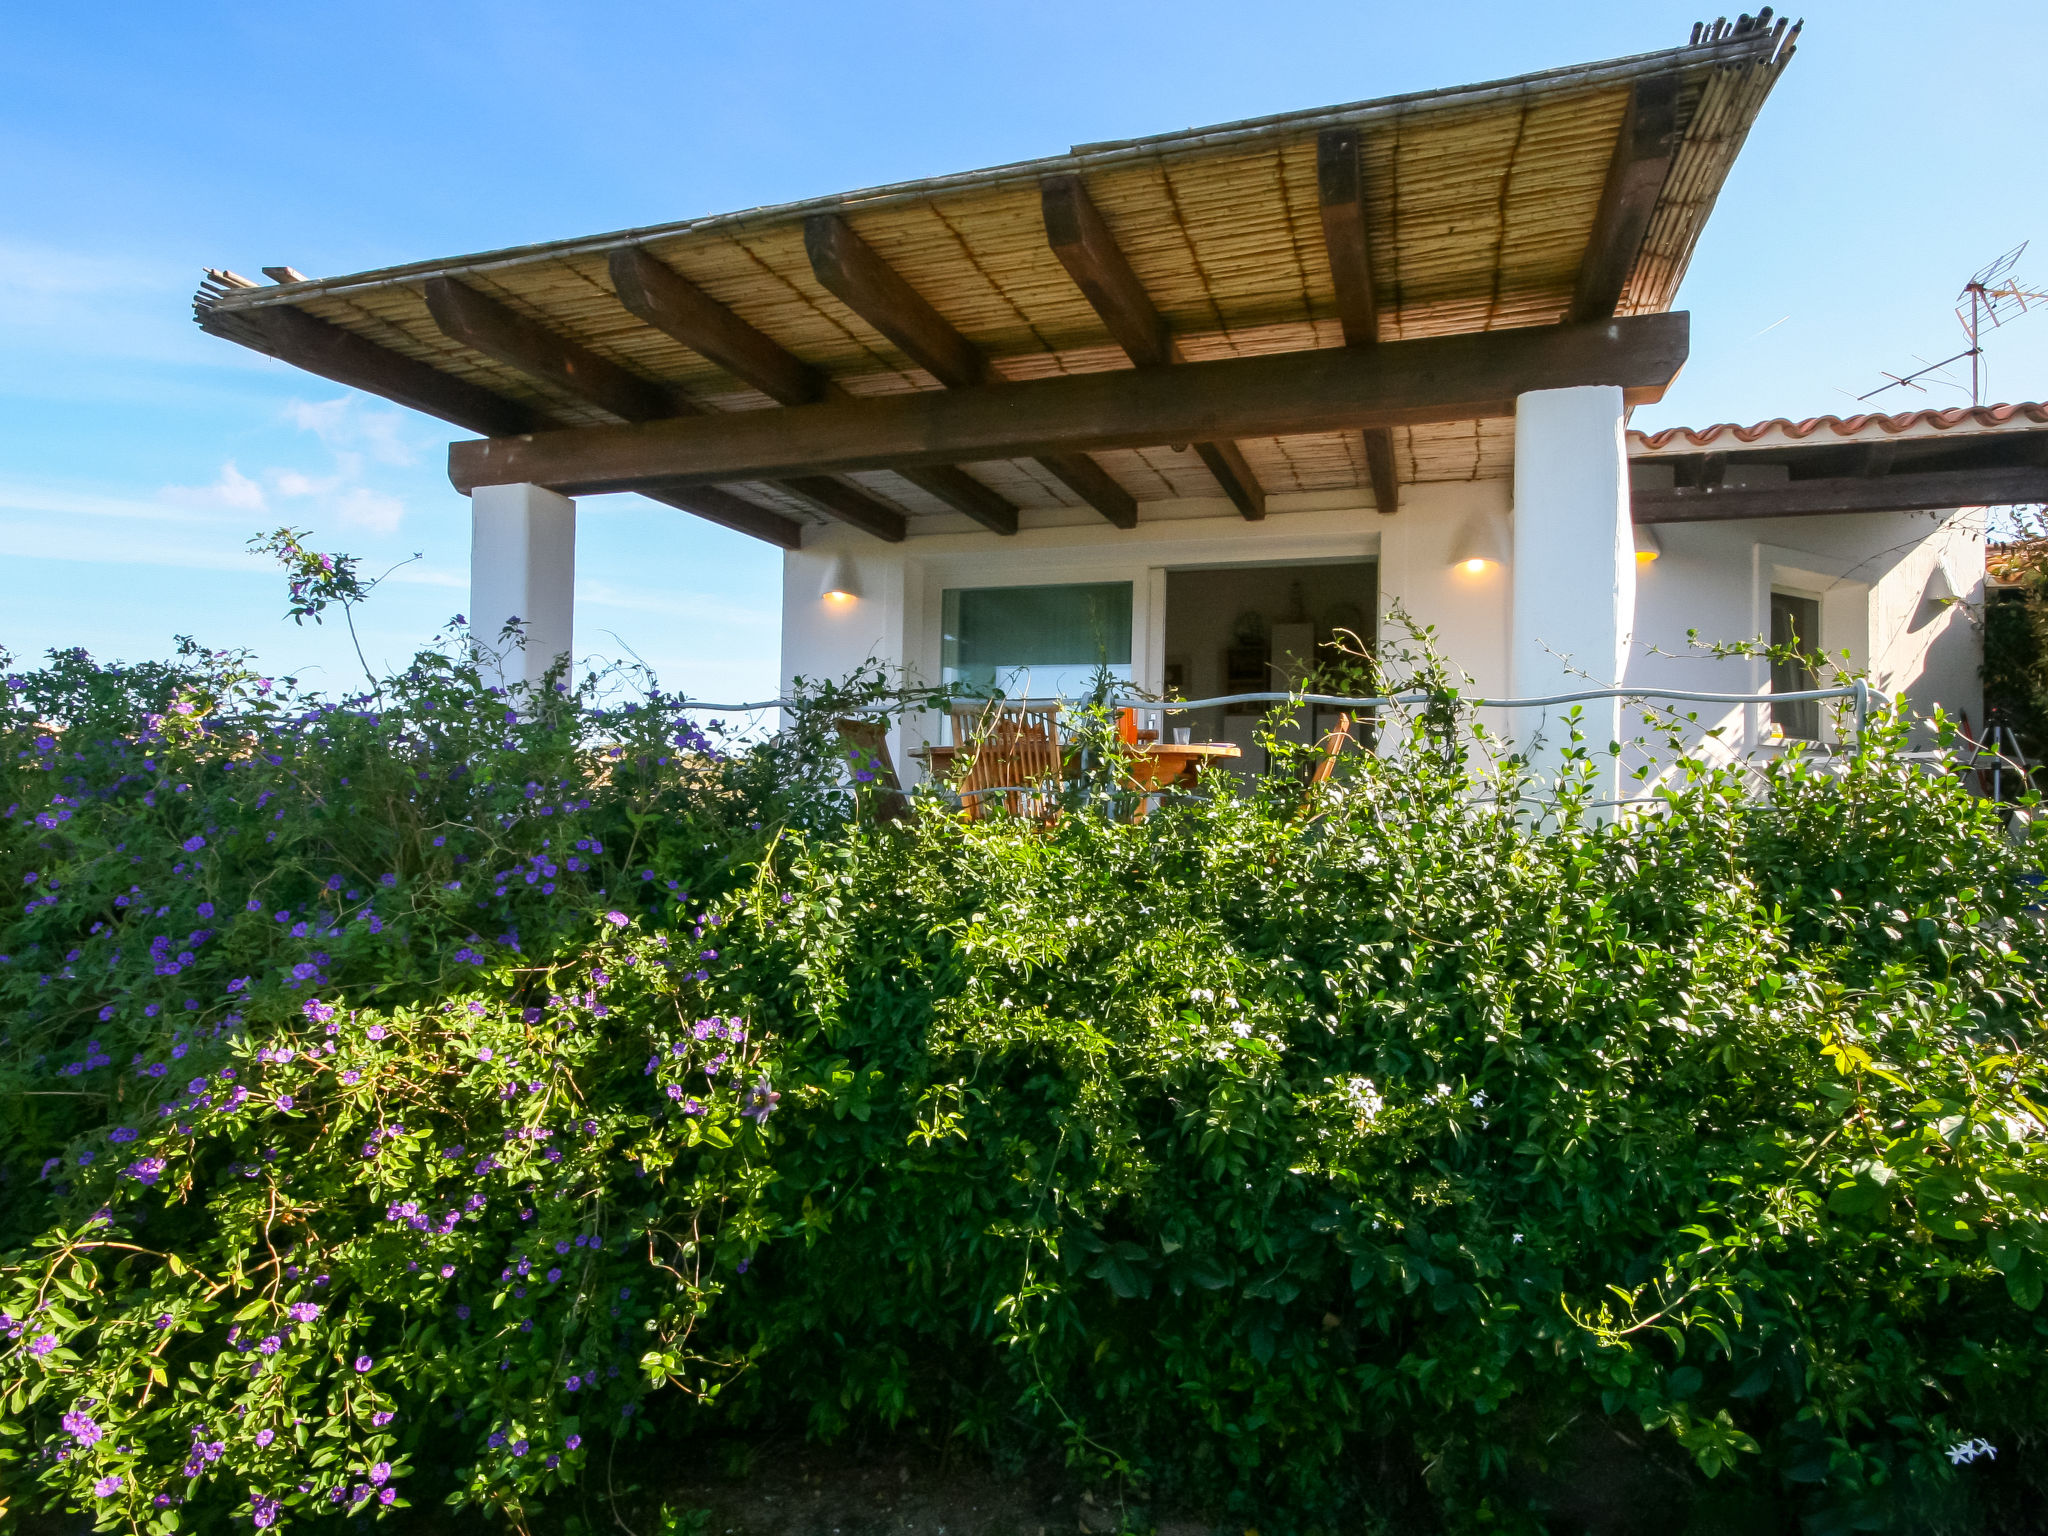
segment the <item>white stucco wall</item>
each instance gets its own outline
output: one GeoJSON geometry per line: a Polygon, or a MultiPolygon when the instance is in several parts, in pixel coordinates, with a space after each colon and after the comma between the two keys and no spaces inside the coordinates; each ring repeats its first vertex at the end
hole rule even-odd
{"type": "MultiPolygon", "coordinates": [[[[1630,682],[1726,692],[1758,692],[1768,687],[1768,665],[1757,659],[1712,660],[1688,640],[1689,629],[1703,641],[1755,639],[1768,633],[1770,593],[1775,589],[1819,599],[1823,646],[1831,655],[1847,651],[1853,668],[1868,668],[1874,687],[1907,694],[1917,715],[1926,715],[1936,702],[1981,722],[1980,643],[1973,621],[1982,614],[1985,512],[1968,509],[1944,513],[1894,513],[1658,525],[1662,557],[1639,568],[1635,653],[1628,673],[1630,682]],[[1959,601],[1940,605],[1926,600],[1935,565],[1941,564],[1959,601]]],[[[1703,709],[1702,722],[1723,725],[1732,744],[1758,743],[1769,726],[1762,708],[1703,709]]]]}
{"type": "MultiPolygon", "coordinates": [[[[1511,571],[1498,563],[1474,574],[1453,563],[1474,518],[1510,524],[1511,485],[1503,480],[1405,486],[1400,512],[1384,518],[1349,493],[1279,498],[1266,520],[1247,523],[1220,501],[1153,504],[1135,531],[1072,516],[1004,538],[977,529],[921,535],[894,546],[842,527],[811,529],[802,549],[785,554],[781,673],[786,690],[796,677],[839,679],[870,658],[921,683],[940,678],[941,596],[946,588],[1129,580],[1134,590],[1132,677],[1150,691],[1163,682],[1166,572],[1208,566],[1377,558],[1382,643],[1400,640],[1401,618],[1423,627],[1479,695],[1504,696],[1510,682],[1511,571]],[[820,588],[836,556],[852,560],[862,595],[852,603],[826,603],[820,588]]],[[[1977,640],[1966,608],[1983,598],[1983,513],[1883,514],[1659,526],[1663,558],[1638,568],[1636,615],[1627,682],[1751,693],[1767,687],[1768,668],[1748,660],[1714,661],[1689,652],[1687,630],[1706,640],[1745,641],[1766,633],[1773,585],[1821,599],[1824,646],[1872,669],[1877,687],[1907,690],[1922,711],[1936,700],[1981,720],[1977,640]],[[1937,561],[1963,602],[1938,607],[1923,600],[1937,561]]],[[[1702,720],[1729,725],[1729,746],[1744,750],[1764,737],[1763,711],[1737,708],[1702,720]]],[[[936,737],[938,722],[911,717],[891,739],[898,766],[910,772],[909,750],[936,737]]]]}

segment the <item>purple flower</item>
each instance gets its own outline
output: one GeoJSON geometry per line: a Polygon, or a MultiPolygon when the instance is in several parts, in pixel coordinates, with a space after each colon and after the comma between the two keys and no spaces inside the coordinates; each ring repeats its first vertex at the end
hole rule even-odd
{"type": "Polygon", "coordinates": [[[503,1432],[494,1432],[487,1438],[487,1447],[493,1449],[501,1447],[506,1443],[508,1437],[503,1432]]]}
{"type": "Polygon", "coordinates": [[[371,1356],[364,1355],[356,1358],[354,1368],[359,1374],[368,1372],[372,1369],[374,1362],[371,1356]]]}
{"type": "Polygon", "coordinates": [[[367,1038],[373,1041],[380,1041],[386,1037],[386,1032],[382,1025],[371,1025],[367,1031],[367,1038]]]}
{"type": "Polygon", "coordinates": [[[183,842],[182,846],[183,850],[189,853],[196,852],[202,849],[206,844],[205,838],[199,835],[195,835],[183,842]]]}
{"type": "Polygon", "coordinates": [[[581,1444],[581,1436],[573,1433],[566,1437],[564,1443],[566,1449],[573,1451],[579,1448],[581,1444]]]}
{"type": "Polygon", "coordinates": [[[295,1104],[294,1098],[288,1094],[278,1097],[277,1106],[280,1110],[289,1111],[293,1109],[295,1104]]]}
{"type": "Polygon", "coordinates": [[[281,1347],[282,1339],[277,1335],[273,1334],[265,1337],[261,1340],[257,1347],[260,1353],[267,1355],[275,1354],[281,1347]]]}
{"type": "Polygon", "coordinates": [[[604,920],[616,927],[622,928],[628,925],[629,919],[625,913],[614,910],[606,912],[604,920]]]}
{"type": "Polygon", "coordinates": [[[297,1323],[311,1323],[319,1317],[321,1309],[318,1304],[302,1301],[292,1305],[289,1310],[290,1317],[297,1323]]]}
{"type": "Polygon", "coordinates": [[[123,1478],[118,1474],[109,1474],[93,1483],[93,1491],[96,1497],[104,1499],[113,1497],[123,1487],[123,1478]]]}
{"type": "Polygon", "coordinates": [[[275,1431],[267,1428],[258,1432],[255,1438],[255,1442],[259,1449],[268,1447],[275,1438],[275,1431]]]}
{"type": "Polygon", "coordinates": [[[352,1068],[344,1071],[340,1076],[340,1080],[343,1085],[355,1085],[360,1079],[360,1073],[352,1068]]]}
{"type": "Polygon", "coordinates": [[[744,1116],[754,1118],[758,1124],[765,1124],[766,1119],[773,1113],[779,1102],[779,1093],[772,1090],[767,1079],[763,1078],[749,1089],[740,1112],[744,1116]]]}
{"type": "Polygon", "coordinates": [[[138,1160],[122,1170],[123,1175],[147,1187],[153,1187],[165,1170],[167,1161],[160,1157],[148,1157],[138,1160]]]}
{"type": "Polygon", "coordinates": [[[114,1128],[109,1134],[109,1141],[116,1144],[123,1144],[135,1140],[138,1133],[132,1128],[123,1126],[114,1128]]]}
{"type": "Polygon", "coordinates": [[[511,1450],[515,1458],[522,1457],[526,1454],[530,1447],[529,1440],[521,1439],[512,1443],[511,1450]]]}
{"type": "Polygon", "coordinates": [[[61,1424],[63,1429],[74,1438],[81,1447],[88,1447],[98,1442],[103,1437],[103,1429],[84,1411],[75,1410],[62,1415],[61,1424]]]}
{"type": "Polygon", "coordinates": [[[307,1018],[314,1022],[324,1023],[333,1018],[336,1010],[334,1006],[323,1002],[316,998],[309,998],[302,1006],[302,1011],[307,1018]]]}
{"type": "Polygon", "coordinates": [[[373,1486],[381,1487],[389,1481],[391,1474],[391,1468],[388,1462],[379,1462],[371,1467],[368,1473],[368,1480],[373,1486]]]}
{"type": "Polygon", "coordinates": [[[274,1524],[280,1512],[280,1505],[278,1500],[272,1497],[252,1492],[250,1496],[253,1523],[256,1528],[266,1528],[274,1524]]]}
{"type": "Polygon", "coordinates": [[[379,1411],[372,1414],[372,1421],[373,1427],[382,1427],[392,1421],[397,1416],[391,1411],[379,1411]]]}

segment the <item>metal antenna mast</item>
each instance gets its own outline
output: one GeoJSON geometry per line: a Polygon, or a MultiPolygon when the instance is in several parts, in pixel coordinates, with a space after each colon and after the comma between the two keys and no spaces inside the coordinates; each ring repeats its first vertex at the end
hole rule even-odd
{"type": "Polygon", "coordinates": [[[1897,386],[1925,390],[1919,380],[1967,357],[1971,361],[1970,403],[1974,407],[1982,403],[1984,332],[1999,327],[2037,305],[2048,305],[2048,292],[2024,287],[2010,275],[2029,244],[2023,242],[1970,277],[1959,294],[1956,315],[1969,343],[1964,351],[1905,375],[1884,374],[1888,382],[1857,398],[1864,402],[1897,386]]]}

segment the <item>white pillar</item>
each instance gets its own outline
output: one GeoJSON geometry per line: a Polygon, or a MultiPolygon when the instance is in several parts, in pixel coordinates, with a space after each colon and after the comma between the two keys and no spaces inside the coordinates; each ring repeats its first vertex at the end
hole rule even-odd
{"type": "MultiPolygon", "coordinates": [[[[1534,697],[1621,684],[1633,634],[1636,576],[1621,389],[1610,385],[1526,392],[1516,402],[1509,670],[1511,696],[1534,697]]],[[[1622,791],[1609,744],[1620,739],[1623,711],[1619,701],[1595,701],[1582,706],[1583,741],[1600,770],[1598,799],[1616,799],[1622,791]]],[[[1515,729],[1540,775],[1554,778],[1570,735],[1564,709],[1521,711],[1515,729]]]]}
{"type": "Polygon", "coordinates": [[[501,685],[538,682],[562,656],[571,654],[575,552],[575,502],[534,484],[481,485],[472,492],[471,633],[488,653],[502,653],[493,681],[501,685]],[[525,643],[501,642],[499,637],[509,619],[519,619],[525,643]]]}

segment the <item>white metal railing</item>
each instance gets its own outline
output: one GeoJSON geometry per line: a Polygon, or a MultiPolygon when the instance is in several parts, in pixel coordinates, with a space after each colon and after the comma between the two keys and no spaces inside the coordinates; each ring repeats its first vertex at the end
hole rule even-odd
{"type": "MultiPolygon", "coordinates": [[[[1830,688],[1755,694],[1740,694],[1661,688],[1605,688],[1526,698],[1493,698],[1426,692],[1364,697],[1276,692],[1245,693],[1192,700],[1164,700],[1125,695],[1112,696],[1105,702],[1108,708],[1174,713],[1246,703],[1299,703],[1357,709],[1418,706],[1453,701],[1468,707],[1494,709],[1546,708],[1605,699],[1649,699],[1731,705],[1774,704],[1847,698],[1853,700],[1859,732],[1867,723],[1871,706],[1890,707],[1891,697],[1860,680],[1830,688]]],[[[737,704],[684,702],[671,707],[684,710],[738,713],[801,707],[795,700],[775,699],[737,704]]]]}

